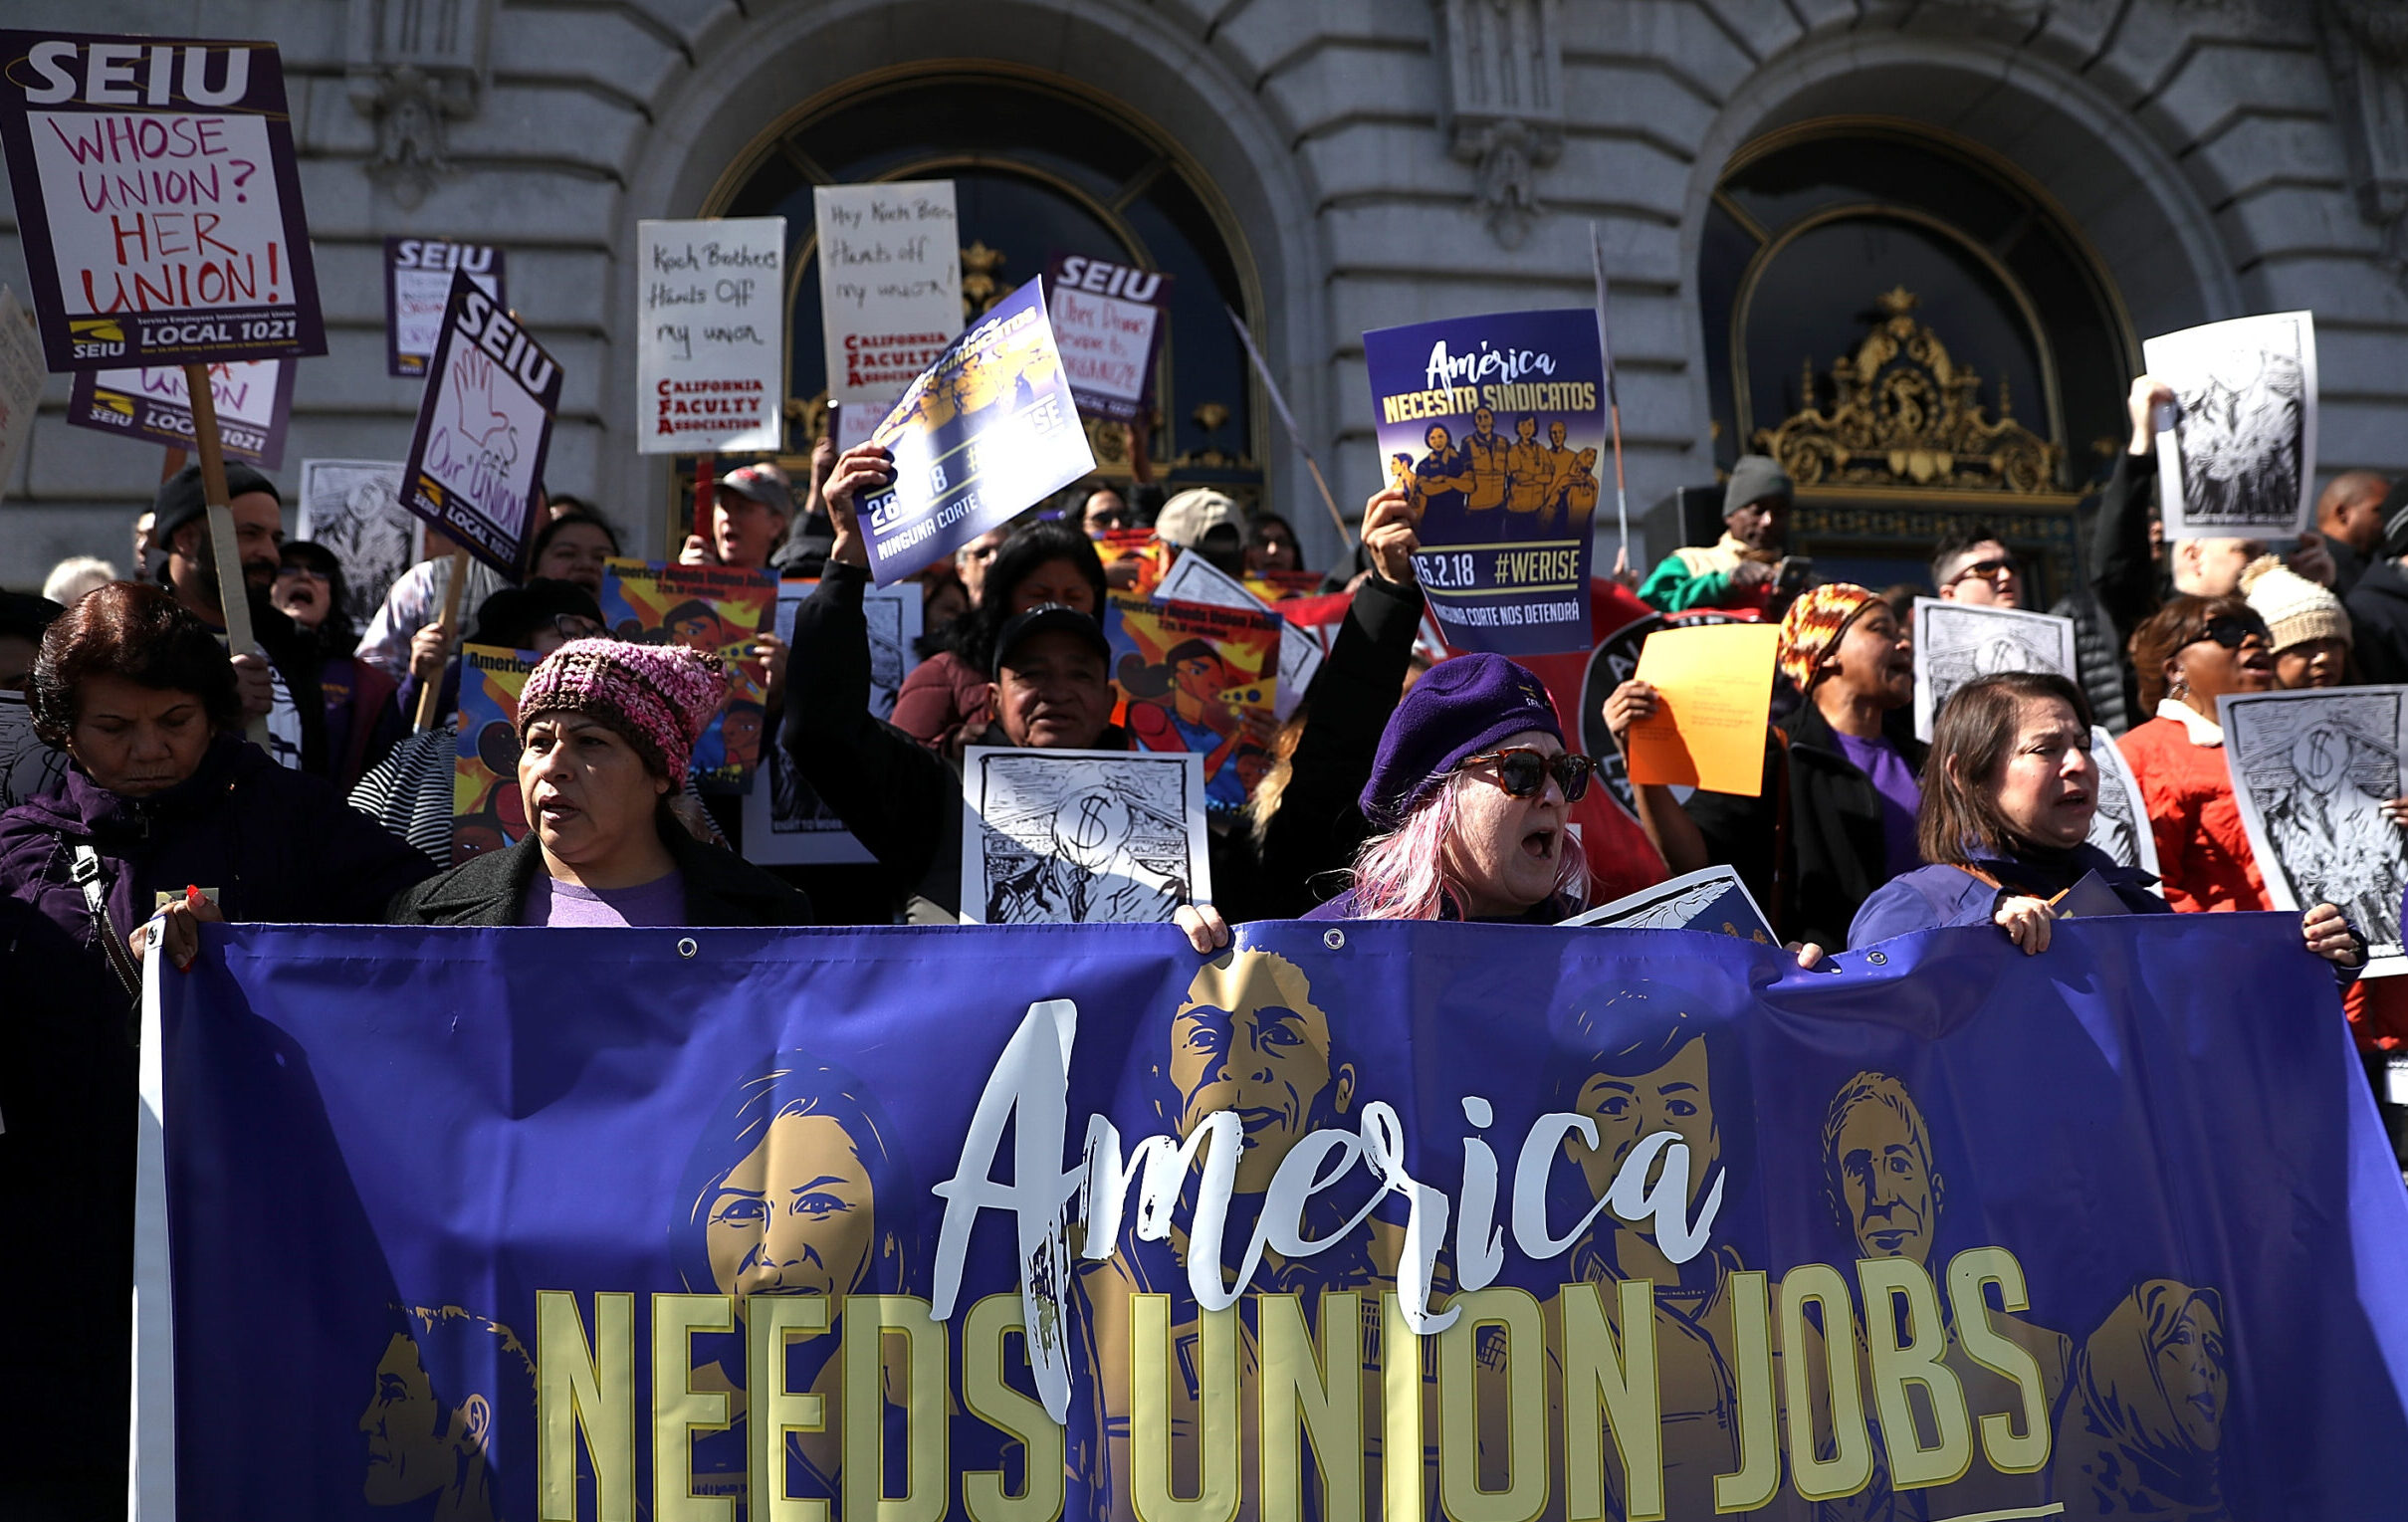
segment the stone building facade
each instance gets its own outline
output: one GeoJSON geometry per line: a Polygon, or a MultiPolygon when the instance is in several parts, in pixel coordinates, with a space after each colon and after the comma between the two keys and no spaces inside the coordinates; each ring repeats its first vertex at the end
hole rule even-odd
{"type": "MultiPolygon", "coordinates": [[[[2115,439],[2141,336],[2230,315],[2311,308],[2322,361],[2320,470],[2408,468],[2408,9],[2394,0],[117,0],[106,21],[65,0],[20,0],[11,25],[276,38],[288,71],[331,352],[301,363],[286,475],[305,457],[400,458],[419,386],[384,374],[378,247],[387,234],[493,241],[508,248],[512,303],[567,371],[550,481],[597,504],[655,553],[670,538],[680,463],[633,453],[637,219],[786,211],[794,246],[793,442],[802,448],[819,373],[808,186],[845,178],[957,177],[970,290],[1005,291],[1041,268],[1049,243],[1105,242],[1178,278],[1160,426],[1146,446],[1169,481],[1218,481],[1284,511],[1324,562],[1338,557],[1337,531],[1215,308],[1235,308],[1257,333],[1301,429],[1350,514],[1378,481],[1360,333],[1367,327],[1501,309],[1588,304],[1594,222],[1610,273],[1633,511],[1712,479],[1740,442],[1839,408],[1841,362],[1885,322],[1928,335],[1955,371],[1917,382],[1995,438],[2003,416],[2046,455],[2038,472],[1968,471],[1927,439],[1876,439],[1861,471],[1808,493],[1802,527],[1838,564],[1905,564],[1951,517],[1991,515],[2069,571],[2070,509],[2115,439]]],[[[158,478],[158,453],[63,427],[58,376],[0,510],[0,584],[26,585],[66,552],[125,557],[126,525],[158,478]]],[[[13,220],[0,249],[0,279],[24,290],[13,220]]]]}

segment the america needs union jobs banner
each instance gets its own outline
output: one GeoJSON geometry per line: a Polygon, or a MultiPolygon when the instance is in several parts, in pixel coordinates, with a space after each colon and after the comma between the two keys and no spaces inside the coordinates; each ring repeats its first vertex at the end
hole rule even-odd
{"type": "Polygon", "coordinates": [[[2323,968],[2299,951],[2294,916],[2076,921],[2031,959],[1988,930],[1929,932],[1803,975],[1772,948],[1691,934],[1438,925],[1253,926],[1210,962],[1165,927],[818,932],[215,928],[192,974],[155,974],[174,1323],[139,1355],[139,1438],[147,1518],[172,1490],[178,1517],[1260,1519],[2396,1517],[2408,1434],[2408,1208],[2323,968]]]}

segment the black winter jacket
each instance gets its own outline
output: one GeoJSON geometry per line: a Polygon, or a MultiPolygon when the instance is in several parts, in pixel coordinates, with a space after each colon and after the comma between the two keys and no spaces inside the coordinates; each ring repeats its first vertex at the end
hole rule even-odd
{"type": "MultiPolygon", "coordinates": [[[[925,922],[960,915],[963,783],[956,763],[870,714],[870,651],[863,595],[869,576],[861,567],[830,561],[814,593],[798,607],[789,659],[782,743],[804,780],[897,882],[919,884],[912,918],[925,922]]],[[[1214,830],[1208,840],[1217,907],[1231,923],[1247,917],[1251,872],[1242,841],[1214,830]]],[[[1129,750],[1129,736],[1117,727],[1108,727],[1092,749],[1129,750]]],[[[1009,745],[999,726],[991,726],[970,745],[1009,745]]]]}
{"type": "Polygon", "coordinates": [[[1399,704],[1424,602],[1418,584],[1399,586],[1374,575],[1356,593],[1330,655],[1315,676],[1310,692],[1310,716],[1291,759],[1289,778],[1261,837],[1259,913],[1265,918],[1300,918],[1347,882],[1333,875],[1349,867],[1371,828],[1360,809],[1359,795],[1370,774],[1387,722],[1399,704]]]}
{"type": "MultiPolygon", "coordinates": [[[[1704,836],[1713,859],[1737,869],[1784,941],[1811,941],[1831,951],[1845,947],[1848,930],[1861,904],[1888,879],[1882,803],[1871,779],[1847,759],[1827,721],[1811,702],[1802,706],[1787,724],[1786,744],[1781,729],[1768,731],[1763,792],[1753,797],[1699,790],[1684,805],[1704,836]],[[1787,793],[1786,828],[1782,822],[1784,789],[1787,793]]],[[[1884,731],[1919,777],[1927,748],[1913,739],[1901,708],[1884,731]]]]}
{"type": "Polygon", "coordinates": [[[2353,655],[2361,679],[2368,684],[2408,683],[2408,577],[2398,559],[2378,556],[2368,564],[2343,602],[2353,624],[2353,655]]]}
{"type": "MultiPolygon", "coordinates": [[[[747,927],[799,926],[811,924],[810,900],[802,893],[723,848],[697,840],[680,827],[663,827],[660,834],[680,873],[685,899],[684,925],[692,927],[747,927]]],[[[545,869],[539,843],[532,834],[507,849],[474,859],[396,896],[387,915],[390,924],[509,927],[522,925],[525,903],[536,874],[545,869]]]]}

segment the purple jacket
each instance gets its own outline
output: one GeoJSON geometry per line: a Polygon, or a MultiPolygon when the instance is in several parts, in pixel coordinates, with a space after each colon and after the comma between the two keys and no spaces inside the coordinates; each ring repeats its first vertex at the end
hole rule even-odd
{"type": "Polygon", "coordinates": [[[365,814],[349,808],[326,780],[282,767],[237,736],[216,737],[192,777],[147,798],[128,799],[98,786],[80,766],[69,766],[62,792],[26,801],[0,815],[0,892],[31,904],[99,958],[101,947],[73,868],[74,847],[90,841],[102,859],[111,917],[121,935],[150,918],[159,893],[181,893],[188,884],[217,890],[220,906],[231,921],[281,923],[382,923],[392,895],[434,874],[434,864],[365,814]]]}

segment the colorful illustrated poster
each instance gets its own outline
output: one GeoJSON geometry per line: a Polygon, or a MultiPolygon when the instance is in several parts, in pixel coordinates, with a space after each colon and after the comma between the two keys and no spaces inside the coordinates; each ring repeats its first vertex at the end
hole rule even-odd
{"type": "Polygon", "coordinates": [[[911,384],[872,436],[895,456],[896,484],[862,503],[870,559],[878,584],[890,585],[930,565],[1095,468],[1045,313],[1042,280],[1030,282],[999,302],[911,384]]]}
{"type": "Polygon", "coordinates": [[[2318,415],[2317,363],[2312,313],[2300,311],[2228,320],[2150,338],[2143,345],[2145,371],[2168,383],[2178,397],[2172,421],[2158,420],[2156,447],[2164,532],[2168,539],[2230,537],[2287,541],[2312,527],[2318,415]]]}
{"type": "Polygon", "coordinates": [[[1077,405],[1083,413],[1126,423],[1143,416],[1151,400],[1157,358],[1167,329],[1171,276],[1084,255],[1056,254],[1048,265],[1049,312],[1055,336],[1077,405]]]}
{"type": "MultiPolygon", "coordinates": [[[[73,426],[182,449],[196,447],[187,375],[179,365],[78,372],[73,381],[66,421],[73,426]]],[[[212,363],[208,370],[224,454],[271,471],[281,468],[294,384],[294,365],[285,360],[212,363]]]]}
{"type": "Polygon", "coordinates": [[[638,452],[645,454],[777,450],[781,445],[785,386],[783,306],[786,221],[782,216],[764,218],[638,221],[638,452]]]}
{"type": "Polygon", "coordinates": [[[454,273],[465,274],[494,305],[507,311],[504,250],[492,245],[456,243],[440,239],[387,237],[383,246],[388,375],[399,378],[422,378],[428,371],[448,304],[454,273]]]}
{"type": "Polygon", "coordinates": [[[4,497],[31,431],[46,380],[46,371],[38,333],[30,316],[20,305],[13,290],[0,285],[0,497],[4,497]]]}
{"type": "Polygon", "coordinates": [[[1600,456],[1607,443],[1602,354],[1594,311],[1571,309],[1452,319],[1364,333],[1379,449],[1388,482],[1408,489],[1423,512],[1416,567],[1423,591],[1450,645],[1519,656],[1590,648],[1588,588],[1600,456]]]}
{"type": "Polygon", "coordinates": [[[401,504],[515,581],[531,523],[532,498],[541,479],[562,381],[557,363],[463,272],[454,272],[450,302],[404,473],[401,504]]]}
{"type": "MultiPolygon", "coordinates": [[[[1182,550],[1151,594],[1156,601],[1201,603],[1226,607],[1267,609],[1267,604],[1244,584],[1228,576],[1200,553],[1182,550]]],[[[1326,653],[1318,638],[1281,617],[1277,699],[1273,718],[1284,724],[1309,691],[1326,653]]]]}
{"type": "Polygon", "coordinates": [[[400,506],[398,499],[403,466],[399,461],[305,460],[302,465],[295,537],[323,545],[336,556],[343,570],[345,596],[342,609],[354,628],[364,628],[381,607],[392,584],[423,557],[425,524],[400,506]]]}
{"type": "Polygon", "coordinates": [[[1112,652],[1112,678],[1120,698],[1116,718],[1142,750],[1197,753],[1202,759],[1207,808],[1217,813],[1240,808],[1270,764],[1283,621],[1265,610],[1177,602],[1151,602],[1115,596],[1103,620],[1112,652]]]}
{"type": "Polygon", "coordinates": [[[0,31],[0,125],[31,288],[51,370],[290,358],[327,352],[279,52],[268,42],[0,31]]]}
{"type": "Polygon", "coordinates": [[[452,863],[455,867],[474,857],[501,850],[524,838],[530,826],[516,768],[522,748],[517,729],[518,702],[527,680],[542,657],[535,652],[464,644],[462,648],[457,747],[455,756],[452,863]]]}
{"type": "Polygon", "coordinates": [[[677,644],[720,659],[730,680],[729,698],[695,747],[690,771],[699,790],[730,793],[749,792],[761,754],[766,720],[766,695],[748,651],[769,624],[779,586],[774,571],[613,559],[606,561],[600,603],[605,623],[615,638],[653,644],[677,644]]]}
{"type": "Polygon", "coordinates": [[[1182,903],[1211,901],[1204,786],[1196,755],[972,747],[965,752],[962,844],[962,914],[964,923],[993,925],[1157,924],[1169,922],[1182,903]]]}
{"type": "Polygon", "coordinates": [[[817,186],[813,192],[828,398],[836,408],[836,441],[840,451],[865,441],[905,388],[932,364],[962,330],[964,323],[958,218],[953,180],[817,186]]]}

